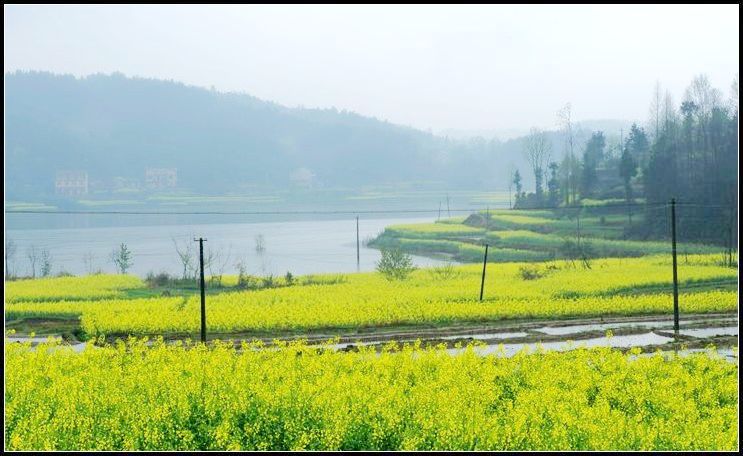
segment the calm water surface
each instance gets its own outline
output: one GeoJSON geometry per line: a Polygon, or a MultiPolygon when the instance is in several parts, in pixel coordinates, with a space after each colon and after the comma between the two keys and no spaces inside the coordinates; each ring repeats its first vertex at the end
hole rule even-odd
{"type": "MultiPolygon", "coordinates": [[[[16,254],[10,265],[11,271],[18,275],[30,274],[30,262],[27,256],[28,247],[35,246],[37,250],[48,249],[52,257],[53,275],[63,270],[75,274],[83,274],[92,271],[114,272],[115,268],[110,259],[111,252],[122,242],[133,252],[133,265],[130,272],[139,275],[163,271],[178,275],[182,269],[173,239],[184,249],[189,244],[198,253],[198,243],[193,242],[194,237],[206,237],[205,248],[220,254],[215,264],[215,270],[223,265],[225,274],[237,273],[236,263],[242,259],[249,274],[265,275],[269,274],[282,275],[289,271],[294,274],[357,272],[356,243],[356,220],[352,218],[341,220],[259,222],[214,224],[174,224],[170,225],[48,229],[6,229],[6,238],[12,239],[17,245],[16,254]],[[260,236],[263,240],[264,251],[255,249],[260,236]],[[86,256],[93,261],[84,261],[86,256]]],[[[380,257],[379,250],[363,247],[363,240],[372,238],[391,224],[431,222],[436,218],[368,218],[360,217],[359,231],[361,243],[359,271],[372,271],[380,257]]],[[[414,256],[416,266],[439,265],[442,261],[414,256]]]]}

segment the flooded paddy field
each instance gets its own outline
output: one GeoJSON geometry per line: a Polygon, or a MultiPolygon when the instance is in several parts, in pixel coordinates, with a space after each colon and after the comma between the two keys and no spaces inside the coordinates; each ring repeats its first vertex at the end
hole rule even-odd
{"type": "MultiPolygon", "coordinates": [[[[309,345],[341,351],[354,351],[361,347],[373,346],[377,351],[393,342],[399,345],[410,344],[420,341],[421,346],[443,346],[453,355],[460,354],[468,343],[476,342],[475,352],[482,355],[494,354],[510,357],[525,349],[532,351],[539,349],[550,351],[565,351],[581,347],[611,347],[626,351],[639,346],[646,354],[657,350],[684,352],[701,351],[714,344],[719,354],[729,359],[735,358],[732,347],[738,347],[738,315],[731,313],[688,315],[682,317],[678,334],[674,333],[672,317],[646,316],[539,321],[514,321],[492,322],[485,324],[459,324],[435,328],[389,328],[376,331],[366,328],[352,332],[335,332],[311,333],[288,336],[242,337],[235,335],[212,335],[209,340],[233,341],[238,347],[243,341],[261,341],[267,349],[281,342],[303,341],[309,345]]],[[[30,342],[32,346],[47,341],[47,337],[27,337],[19,336],[6,337],[6,343],[21,342],[30,342]]],[[[70,345],[78,352],[95,344],[68,339],[58,341],[63,345],[70,345]]]]}

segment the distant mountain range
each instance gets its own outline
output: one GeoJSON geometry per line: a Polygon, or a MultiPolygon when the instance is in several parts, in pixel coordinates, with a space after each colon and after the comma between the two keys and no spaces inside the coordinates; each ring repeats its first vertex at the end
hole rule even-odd
{"type": "MultiPolygon", "coordinates": [[[[55,177],[59,171],[84,171],[91,183],[109,189],[124,182],[144,183],[146,168],[176,168],[178,188],[202,194],[246,193],[256,189],[282,189],[294,185],[329,188],[349,188],[406,183],[432,188],[505,189],[508,165],[520,166],[528,186],[529,178],[521,150],[521,138],[500,140],[441,136],[336,109],[289,108],[244,94],[224,93],[168,81],[98,74],[80,78],[43,72],[18,72],[5,75],[5,179],[6,199],[35,201],[55,194],[55,177]]],[[[561,157],[563,139],[554,131],[555,157],[561,157]]],[[[618,121],[605,121],[604,128],[617,130],[618,121]]],[[[588,136],[579,132],[578,142],[588,136]]]]}

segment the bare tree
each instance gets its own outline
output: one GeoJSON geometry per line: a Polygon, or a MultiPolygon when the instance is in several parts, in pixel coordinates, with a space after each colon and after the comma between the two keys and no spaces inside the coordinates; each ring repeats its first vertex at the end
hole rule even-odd
{"type": "Polygon", "coordinates": [[[180,246],[173,236],[172,240],[183,268],[182,279],[186,279],[192,276],[194,271],[196,270],[194,263],[194,244],[190,242],[191,236],[186,242],[185,246],[180,246]]]}
{"type": "Polygon", "coordinates": [[[239,252],[236,256],[237,261],[234,265],[238,272],[238,287],[244,288],[249,285],[250,279],[247,273],[248,261],[247,263],[246,256],[248,255],[241,255],[239,252]]]}
{"type": "Polygon", "coordinates": [[[210,282],[217,283],[217,284],[221,283],[221,277],[218,276],[217,271],[217,267],[220,262],[222,254],[222,249],[218,248],[214,249],[207,247],[207,250],[205,258],[205,268],[208,272],[210,282]]]}
{"type": "Polygon", "coordinates": [[[711,159],[715,175],[719,167],[713,165],[718,159],[716,152],[716,148],[712,147],[711,128],[713,112],[722,106],[722,92],[711,85],[707,76],[702,74],[695,77],[690,85],[685,92],[685,102],[691,103],[696,108],[693,112],[696,116],[699,128],[700,142],[697,147],[703,150],[711,150],[711,154],[705,153],[701,153],[702,163],[701,170],[705,170],[709,169],[711,159]]]}
{"type": "Polygon", "coordinates": [[[36,275],[36,265],[39,260],[39,252],[35,245],[30,245],[26,250],[26,256],[29,260],[31,268],[31,275],[34,279],[36,275]]]}
{"type": "Polygon", "coordinates": [[[649,125],[653,132],[653,138],[657,140],[660,133],[660,124],[663,116],[662,112],[663,108],[663,101],[662,88],[660,82],[656,81],[653,93],[653,96],[649,110],[649,125]]]}
{"type": "Polygon", "coordinates": [[[535,191],[538,201],[542,201],[543,191],[542,185],[546,171],[547,164],[550,160],[551,144],[545,132],[537,128],[531,128],[529,135],[525,138],[524,149],[524,154],[532,169],[535,179],[535,191]]]}
{"type": "MultiPolygon", "coordinates": [[[[208,246],[207,247],[204,254],[203,263],[205,271],[210,271],[210,276],[213,265],[219,256],[219,251],[215,250],[208,246]]],[[[199,273],[198,275],[200,264],[199,267],[195,268],[196,270],[194,275],[194,279],[198,279],[199,273]]]]}
{"type": "Polygon", "coordinates": [[[95,257],[91,251],[89,251],[83,255],[82,259],[84,264],[86,268],[87,274],[90,274],[89,275],[93,273],[93,262],[95,257]]]}
{"type": "Polygon", "coordinates": [[[217,250],[210,262],[208,264],[209,275],[216,283],[221,284],[223,275],[226,268],[229,263],[232,249],[231,244],[225,253],[221,248],[217,250]]]}
{"type": "Polygon", "coordinates": [[[11,262],[15,256],[17,248],[17,246],[13,240],[9,238],[5,240],[5,248],[4,252],[5,262],[5,275],[6,279],[11,277],[14,275],[11,269],[11,262]]]}
{"type": "Polygon", "coordinates": [[[697,76],[693,79],[691,84],[686,90],[685,95],[685,99],[694,103],[699,108],[697,112],[699,113],[700,117],[705,117],[709,116],[714,108],[719,107],[722,103],[722,94],[720,90],[712,87],[707,76],[703,74],[697,76]]]}
{"type": "Polygon", "coordinates": [[[258,234],[255,238],[255,249],[257,253],[262,255],[265,251],[265,242],[264,237],[262,234],[258,234]]]}
{"type": "Polygon", "coordinates": [[[577,200],[578,178],[580,170],[580,163],[575,159],[574,148],[574,139],[572,119],[572,108],[570,103],[567,103],[557,114],[559,122],[562,126],[565,135],[566,149],[566,154],[563,163],[563,171],[565,178],[565,190],[566,203],[569,204],[577,200]]]}
{"type": "Polygon", "coordinates": [[[664,97],[663,104],[662,115],[664,122],[664,128],[668,129],[671,124],[675,121],[676,114],[676,110],[675,105],[672,94],[667,90],[664,97]]]}
{"type": "Polygon", "coordinates": [[[739,76],[737,72],[731,85],[729,105],[734,114],[738,112],[739,108],[739,76]]]}

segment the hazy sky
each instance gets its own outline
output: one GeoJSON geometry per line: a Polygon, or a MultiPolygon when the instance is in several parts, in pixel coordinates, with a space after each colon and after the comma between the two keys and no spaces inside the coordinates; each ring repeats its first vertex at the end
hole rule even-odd
{"type": "Polygon", "coordinates": [[[739,65],[739,22],[737,5],[699,6],[542,6],[357,6],[14,6],[4,6],[5,72],[31,69],[83,75],[99,72],[172,79],[220,90],[239,91],[290,106],[334,107],[424,129],[507,129],[554,125],[557,110],[570,100],[575,119],[646,119],[654,82],[659,81],[679,100],[694,75],[705,72],[726,97],[739,65]]]}

